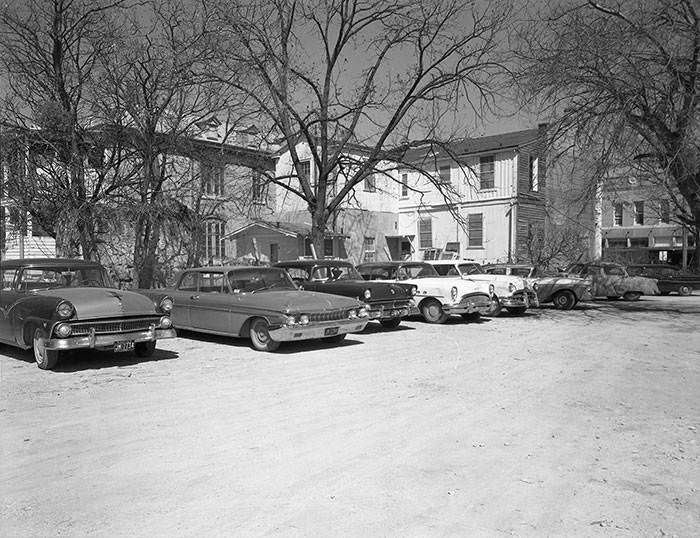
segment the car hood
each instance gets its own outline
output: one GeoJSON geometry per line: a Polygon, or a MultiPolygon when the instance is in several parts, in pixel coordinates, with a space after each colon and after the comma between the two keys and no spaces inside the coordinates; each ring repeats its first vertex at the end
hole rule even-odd
{"type": "Polygon", "coordinates": [[[395,283],[390,282],[355,280],[340,280],[336,281],[330,281],[323,284],[323,289],[328,293],[336,293],[342,295],[357,297],[363,300],[365,290],[369,289],[371,293],[371,300],[397,299],[400,298],[410,298],[411,294],[407,286],[403,286],[395,283]]]}
{"type": "Polygon", "coordinates": [[[443,295],[449,297],[450,293],[452,287],[457,287],[459,295],[463,295],[469,293],[479,292],[488,293],[488,282],[469,278],[456,277],[441,277],[429,277],[414,279],[403,280],[400,282],[417,285],[417,295],[443,295]]]}
{"type": "Polygon", "coordinates": [[[359,306],[357,300],[333,294],[300,290],[276,290],[272,289],[254,293],[249,293],[242,296],[241,300],[257,308],[288,312],[322,312],[334,310],[355,308],[359,306]]]}
{"type": "Polygon", "coordinates": [[[157,313],[153,301],[144,295],[130,291],[107,288],[79,287],[75,288],[63,288],[39,291],[35,293],[41,296],[54,297],[69,301],[74,306],[78,320],[127,316],[152,315],[157,313]]]}
{"type": "Polygon", "coordinates": [[[510,275],[480,274],[470,274],[462,276],[462,278],[476,281],[489,282],[505,285],[506,287],[510,282],[518,289],[522,289],[526,287],[525,281],[522,277],[510,275]]]}

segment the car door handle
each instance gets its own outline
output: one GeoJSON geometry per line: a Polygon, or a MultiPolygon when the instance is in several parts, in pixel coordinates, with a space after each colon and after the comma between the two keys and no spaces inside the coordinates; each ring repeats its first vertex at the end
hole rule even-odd
{"type": "Polygon", "coordinates": [[[200,299],[200,295],[193,295],[189,297],[191,298],[189,299],[194,300],[198,300],[200,299]]]}

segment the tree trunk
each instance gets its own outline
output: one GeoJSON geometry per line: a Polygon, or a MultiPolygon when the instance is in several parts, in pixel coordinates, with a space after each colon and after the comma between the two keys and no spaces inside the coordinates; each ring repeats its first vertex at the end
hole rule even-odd
{"type": "Polygon", "coordinates": [[[324,257],[324,244],[327,222],[324,209],[318,206],[314,207],[310,207],[312,218],[311,241],[316,251],[316,255],[319,259],[324,257]]]}

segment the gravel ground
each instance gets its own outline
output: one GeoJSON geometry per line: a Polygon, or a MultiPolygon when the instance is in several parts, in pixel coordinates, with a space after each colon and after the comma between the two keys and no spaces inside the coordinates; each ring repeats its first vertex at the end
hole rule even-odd
{"type": "Polygon", "coordinates": [[[439,327],[412,320],[389,332],[374,323],[336,347],[317,342],[283,345],[278,353],[254,353],[244,341],[182,333],[179,338],[162,342],[151,361],[125,355],[80,353],[66,360],[57,372],[38,371],[29,353],[0,345],[0,533],[4,536],[517,536],[699,536],[700,525],[700,294],[690,297],[655,297],[632,303],[600,301],[566,313],[545,308],[526,315],[465,323],[458,317],[439,327]]]}

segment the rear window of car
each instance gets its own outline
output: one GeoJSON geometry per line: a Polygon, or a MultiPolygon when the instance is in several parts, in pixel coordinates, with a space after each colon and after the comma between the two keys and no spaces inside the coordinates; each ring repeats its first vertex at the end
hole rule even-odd
{"type": "Polygon", "coordinates": [[[531,269],[528,267],[514,267],[512,268],[511,269],[511,275],[517,276],[520,277],[527,277],[530,275],[531,269]]]}
{"type": "Polygon", "coordinates": [[[486,269],[486,272],[490,274],[501,275],[506,275],[506,271],[507,271],[505,267],[494,267],[486,269]]]}
{"type": "Polygon", "coordinates": [[[621,276],[625,276],[625,272],[623,268],[618,266],[605,266],[604,265],[603,270],[606,275],[621,276]]]}
{"type": "Polygon", "coordinates": [[[0,273],[1,285],[2,289],[7,290],[11,289],[16,273],[17,269],[3,269],[0,273]]]}

